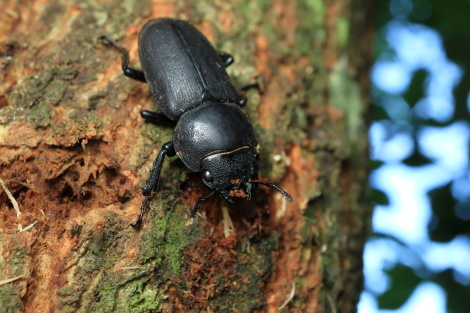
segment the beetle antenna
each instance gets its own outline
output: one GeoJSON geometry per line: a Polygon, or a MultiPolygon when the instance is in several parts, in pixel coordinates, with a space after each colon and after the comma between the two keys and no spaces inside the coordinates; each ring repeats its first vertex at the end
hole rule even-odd
{"type": "Polygon", "coordinates": [[[267,186],[268,187],[273,188],[279,191],[282,195],[285,198],[290,202],[294,201],[293,200],[293,197],[288,193],[284,190],[274,184],[270,183],[263,182],[257,181],[250,181],[251,183],[255,183],[267,186]]]}
{"type": "Polygon", "coordinates": [[[129,54],[127,50],[123,47],[117,43],[109,37],[105,35],[103,35],[97,38],[100,40],[105,40],[108,42],[121,52],[122,56],[122,62],[123,68],[128,66],[129,60],[129,54]]]}
{"type": "Polygon", "coordinates": [[[132,68],[129,68],[129,54],[127,50],[109,37],[105,35],[103,35],[98,38],[98,40],[104,40],[111,44],[112,46],[120,51],[122,56],[122,65],[121,65],[124,75],[136,80],[143,82],[147,82],[144,74],[141,70],[137,70],[132,68]]]}

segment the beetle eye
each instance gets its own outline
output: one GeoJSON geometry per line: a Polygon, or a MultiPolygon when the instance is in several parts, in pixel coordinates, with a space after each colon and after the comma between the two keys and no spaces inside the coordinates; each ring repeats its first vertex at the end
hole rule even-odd
{"type": "Polygon", "coordinates": [[[205,170],[202,174],[203,181],[204,179],[207,182],[211,182],[213,181],[213,177],[210,173],[210,172],[206,170],[206,172],[205,170]]]}

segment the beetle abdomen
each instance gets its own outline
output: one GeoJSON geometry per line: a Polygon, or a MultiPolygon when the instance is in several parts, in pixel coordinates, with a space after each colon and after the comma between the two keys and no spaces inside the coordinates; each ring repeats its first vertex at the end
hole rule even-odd
{"type": "Polygon", "coordinates": [[[253,150],[253,154],[257,154],[255,150],[258,144],[254,130],[246,113],[242,111],[238,105],[229,103],[223,104],[210,102],[200,106],[183,114],[180,118],[174,132],[173,141],[177,153],[185,165],[193,171],[199,172],[202,161],[207,157],[219,153],[228,152],[246,146],[253,150]]]}
{"type": "Polygon", "coordinates": [[[165,115],[175,121],[185,112],[204,102],[215,100],[222,102],[236,102],[239,97],[227,74],[223,63],[217,52],[203,35],[188,22],[174,19],[163,18],[149,21],[143,28],[139,37],[139,54],[144,74],[150,90],[155,100],[165,115]]]}

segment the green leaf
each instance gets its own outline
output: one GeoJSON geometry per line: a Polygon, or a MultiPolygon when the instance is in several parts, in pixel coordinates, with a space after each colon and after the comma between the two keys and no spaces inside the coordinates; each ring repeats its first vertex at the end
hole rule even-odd
{"type": "Polygon", "coordinates": [[[378,205],[389,205],[389,199],[387,195],[387,194],[382,191],[377,189],[373,189],[372,191],[371,200],[372,203],[378,205]]]}
{"type": "Polygon", "coordinates": [[[416,276],[412,268],[399,264],[387,271],[392,280],[390,288],[378,298],[379,309],[396,309],[402,306],[407,300],[419,283],[422,281],[420,277],[416,276]]]}

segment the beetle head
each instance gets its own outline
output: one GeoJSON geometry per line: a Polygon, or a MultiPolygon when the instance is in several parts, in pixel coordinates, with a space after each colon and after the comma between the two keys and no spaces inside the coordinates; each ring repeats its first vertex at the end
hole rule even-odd
{"type": "Polygon", "coordinates": [[[284,198],[291,202],[293,201],[292,196],[288,193],[274,184],[258,181],[258,167],[256,159],[256,155],[249,147],[245,146],[229,152],[219,153],[206,157],[203,161],[201,166],[203,182],[211,189],[217,191],[231,204],[235,204],[233,195],[237,196],[242,189],[244,195],[240,194],[241,197],[245,196],[250,201],[253,190],[255,184],[260,184],[275,189],[281,193],[284,198]]]}
{"type": "Polygon", "coordinates": [[[258,178],[258,166],[256,161],[255,154],[249,147],[245,146],[228,152],[214,154],[205,158],[202,163],[201,167],[203,183],[213,190],[219,191],[222,196],[230,203],[235,203],[230,193],[242,189],[250,200],[253,188],[253,184],[249,182],[258,178]]]}

